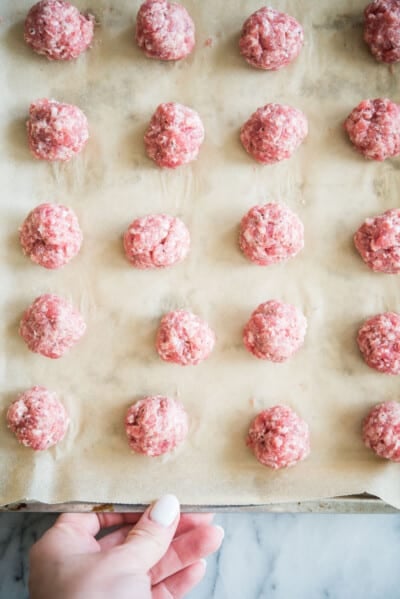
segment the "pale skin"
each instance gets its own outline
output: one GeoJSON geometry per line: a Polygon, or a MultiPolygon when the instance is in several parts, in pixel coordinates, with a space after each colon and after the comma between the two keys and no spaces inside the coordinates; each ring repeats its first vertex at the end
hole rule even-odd
{"type": "Polygon", "coordinates": [[[204,575],[206,566],[203,558],[220,548],[224,530],[211,524],[213,514],[180,514],[178,501],[172,496],[165,496],[171,499],[154,503],[142,514],[91,513],[87,514],[63,514],[32,548],[30,554],[30,578],[29,583],[30,599],[110,599],[181,599],[200,582],[204,575]],[[100,531],[117,525],[117,529],[98,540],[96,536],[100,531]]]}

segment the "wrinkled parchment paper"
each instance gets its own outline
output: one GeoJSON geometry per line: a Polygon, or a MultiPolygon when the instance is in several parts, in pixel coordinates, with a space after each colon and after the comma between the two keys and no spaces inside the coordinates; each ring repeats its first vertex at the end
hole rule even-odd
{"type": "Polygon", "coordinates": [[[353,249],[352,234],[365,217],[399,205],[399,158],[381,164],[364,161],[350,146],[340,126],[349,112],[364,97],[387,96],[398,101],[399,68],[376,63],[362,42],[362,0],[327,2],[308,0],[274,2],[276,7],[295,15],[304,24],[306,43],[298,61],[278,73],[259,72],[247,66],[237,51],[238,36],[243,19],[260,6],[259,0],[185,0],[197,27],[197,48],[187,60],[172,65],[146,59],[132,42],[138,0],[75,2],[79,7],[92,9],[99,21],[93,49],[72,64],[52,63],[31,53],[22,40],[22,23],[30,2],[3,0],[1,7],[0,77],[1,285],[2,320],[0,446],[0,504],[24,498],[46,502],[84,501],[145,503],[167,491],[176,493],[187,504],[251,504],[312,499],[367,491],[400,508],[400,466],[381,460],[363,446],[360,436],[361,419],[375,402],[399,398],[399,379],[371,371],[361,359],[354,339],[363,319],[383,310],[400,310],[398,277],[371,273],[353,249]],[[288,264],[264,268],[247,263],[237,248],[237,228],[240,218],[252,205],[271,200],[284,200],[305,221],[306,249],[288,264]],[[62,271],[51,272],[34,265],[20,253],[16,230],[29,210],[40,202],[63,202],[76,210],[85,235],[82,253],[62,271]],[[67,165],[36,162],[28,152],[24,125],[31,100],[49,97],[79,105],[89,117],[91,137],[84,153],[67,165]],[[191,416],[190,438],[176,453],[155,460],[131,454],[126,441],[123,420],[127,406],[144,394],[169,394],[182,400],[191,416]],[[250,421],[259,410],[280,402],[289,404],[309,422],[312,433],[312,453],[307,462],[277,473],[259,465],[243,442],[250,421]],[[53,361],[29,352],[16,332],[21,314],[37,295],[50,291],[69,298],[82,310],[88,325],[87,335],[66,357],[53,361]],[[196,108],[205,122],[206,138],[198,162],[175,171],[161,171],[145,156],[142,140],[144,129],[157,104],[175,100],[196,108]],[[239,127],[257,107],[272,101],[293,104],[308,114],[310,137],[291,160],[272,166],[257,165],[246,155],[238,140],[239,127]],[[180,216],[192,231],[191,256],[179,266],[159,272],[137,272],[124,258],[120,236],[134,217],[160,211],[180,216]],[[242,346],[241,330],[253,308],[270,297],[293,303],[303,308],[309,323],[305,347],[282,366],[254,359],[242,346]],[[65,442],[47,452],[35,453],[19,445],[5,425],[5,410],[17,393],[37,383],[59,392],[73,420],[65,442]],[[219,337],[213,356],[199,366],[183,368],[160,361],[154,349],[155,330],[163,312],[185,307],[207,319],[219,337]]]}

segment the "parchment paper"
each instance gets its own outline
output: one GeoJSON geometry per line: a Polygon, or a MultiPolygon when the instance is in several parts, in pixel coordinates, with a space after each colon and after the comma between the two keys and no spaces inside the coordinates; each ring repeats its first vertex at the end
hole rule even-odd
{"type": "Polygon", "coordinates": [[[99,22],[93,49],[73,64],[52,63],[31,53],[22,40],[22,23],[31,1],[2,0],[0,134],[1,220],[1,289],[2,319],[0,446],[0,504],[24,498],[47,502],[82,501],[145,503],[167,491],[177,493],[182,502],[192,504],[247,504],[319,498],[367,491],[400,508],[400,466],[381,460],[363,446],[360,435],[361,420],[374,403],[399,397],[399,379],[371,371],[360,358],[354,337],[363,319],[383,310],[400,310],[398,277],[371,273],[353,249],[352,234],[365,217],[399,205],[399,161],[367,162],[352,149],[342,130],[342,121],[361,98],[385,96],[398,100],[399,68],[376,63],[362,42],[362,10],[366,1],[279,1],[273,5],[296,16],[304,24],[306,44],[299,59],[279,73],[260,72],[248,67],[237,51],[241,22],[261,5],[259,0],[184,0],[198,28],[195,54],[178,64],[162,64],[145,58],[133,43],[133,26],[139,0],[76,1],[77,6],[93,10],[99,22]],[[306,248],[297,258],[283,265],[261,268],[247,262],[237,248],[238,220],[252,205],[270,200],[284,200],[305,222],[306,248]],[[57,201],[75,208],[85,235],[81,255],[59,272],[45,271],[21,255],[16,230],[29,210],[44,201],[57,201]],[[84,152],[70,163],[51,165],[35,161],[28,152],[24,125],[31,100],[49,97],[79,105],[89,117],[91,138],[84,152]],[[189,440],[175,453],[155,460],[130,453],[122,424],[126,408],[143,394],[169,394],[181,399],[191,416],[189,440]],[[313,449],[310,458],[296,467],[275,473],[259,465],[243,442],[250,421],[259,410],[277,403],[288,403],[310,423],[313,449]],[[89,324],[86,336],[65,358],[53,361],[29,352],[16,332],[21,314],[37,295],[54,291],[78,304],[89,324]],[[198,162],[175,171],[161,171],[146,158],[142,141],[143,131],[158,103],[175,100],[196,108],[205,123],[206,137],[198,162]],[[255,165],[237,141],[240,126],[256,108],[270,101],[292,104],[307,113],[311,132],[306,142],[291,160],[272,166],[255,165]],[[160,211],[180,216],[192,231],[191,256],[178,267],[156,272],[137,272],[123,257],[121,235],[134,217],[160,211]],[[240,331],[254,308],[271,297],[291,302],[303,308],[309,324],[305,347],[282,366],[257,360],[245,351],[240,331]],[[37,454],[19,445],[5,425],[5,410],[17,393],[37,383],[59,392],[73,420],[66,440],[54,449],[37,454]],[[219,338],[213,356],[199,366],[183,368],[162,362],[154,350],[155,331],[163,312],[186,307],[208,320],[219,338]]]}

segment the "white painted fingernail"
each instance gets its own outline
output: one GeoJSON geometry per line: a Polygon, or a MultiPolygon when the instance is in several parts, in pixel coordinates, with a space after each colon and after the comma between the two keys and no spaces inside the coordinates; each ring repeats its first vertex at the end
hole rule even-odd
{"type": "Polygon", "coordinates": [[[203,558],[201,560],[200,558],[200,562],[204,565],[205,569],[207,566],[207,561],[203,558]]]}
{"type": "Polygon", "coordinates": [[[221,531],[222,535],[222,538],[224,538],[225,534],[225,532],[223,528],[219,525],[216,525],[215,528],[221,531]]]}
{"type": "Polygon", "coordinates": [[[178,515],[180,510],[180,505],[178,499],[173,495],[167,494],[162,497],[155,503],[150,512],[150,519],[164,527],[169,527],[174,521],[178,515]]]}

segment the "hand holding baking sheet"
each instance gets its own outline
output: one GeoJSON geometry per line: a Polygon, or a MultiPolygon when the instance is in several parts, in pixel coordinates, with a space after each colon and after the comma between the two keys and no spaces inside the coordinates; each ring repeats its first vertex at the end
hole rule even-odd
{"type": "Polygon", "coordinates": [[[181,598],[203,579],[206,566],[203,558],[218,549],[223,539],[223,529],[211,525],[212,514],[179,515],[179,502],[174,495],[165,495],[141,514],[62,514],[55,524],[32,548],[30,558],[30,577],[29,586],[31,599],[76,599],[83,597],[125,599],[148,599],[181,598]],[[114,527],[113,531],[98,540],[96,536],[101,530],[114,527]]]}

